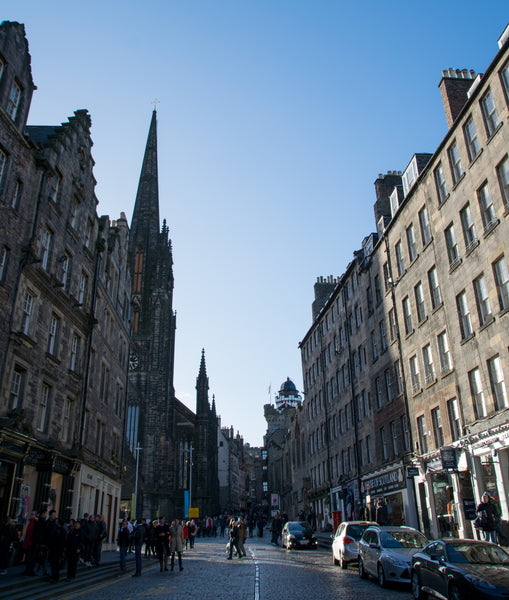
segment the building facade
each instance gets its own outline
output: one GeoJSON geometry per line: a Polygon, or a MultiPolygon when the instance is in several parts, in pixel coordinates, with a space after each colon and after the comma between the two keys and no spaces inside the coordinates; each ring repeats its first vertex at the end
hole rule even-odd
{"type": "Polygon", "coordinates": [[[489,490],[501,503],[503,523],[508,524],[508,460],[509,420],[506,378],[509,372],[507,311],[509,288],[507,248],[509,208],[509,142],[505,122],[509,104],[509,30],[499,40],[499,53],[482,76],[466,70],[445,70],[440,85],[449,130],[434,153],[415,153],[405,171],[391,171],[375,180],[377,232],[366,237],[342,276],[317,279],[312,324],[300,343],[305,397],[301,412],[296,410],[277,459],[285,466],[284,483],[291,486],[293,515],[313,505],[322,526],[332,523],[332,511],[341,511],[342,518],[373,516],[372,502],[380,497],[391,503],[394,524],[417,526],[429,536],[474,536],[471,523],[483,490],[489,490]]]}
{"type": "Polygon", "coordinates": [[[29,51],[23,25],[4,21],[0,26],[0,192],[2,206],[0,288],[0,305],[3,332],[0,353],[0,510],[2,518],[9,513],[22,525],[32,509],[54,508],[63,519],[89,512],[103,514],[108,525],[109,542],[113,542],[120,496],[121,478],[120,452],[123,434],[129,336],[128,316],[124,302],[130,287],[127,259],[128,226],[124,216],[112,224],[107,216],[98,218],[90,134],[91,120],[87,112],[81,109],[59,126],[26,126],[33,89],[29,51]]]}

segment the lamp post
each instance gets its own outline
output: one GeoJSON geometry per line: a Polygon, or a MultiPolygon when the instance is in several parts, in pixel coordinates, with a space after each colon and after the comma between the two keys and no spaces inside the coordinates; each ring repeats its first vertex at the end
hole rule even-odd
{"type": "Polygon", "coordinates": [[[133,517],[136,518],[137,499],[138,489],[138,484],[139,462],[139,457],[140,451],[144,448],[140,448],[139,444],[135,447],[136,457],[136,468],[135,489],[134,498],[133,513],[133,517]]]}
{"type": "Polygon", "coordinates": [[[189,451],[190,456],[189,461],[189,465],[190,469],[189,476],[189,508],[193,507],[192,506],[192,468],[193,464],[192,459],[192,453],[194,448],[190,444],[189,451]]]}

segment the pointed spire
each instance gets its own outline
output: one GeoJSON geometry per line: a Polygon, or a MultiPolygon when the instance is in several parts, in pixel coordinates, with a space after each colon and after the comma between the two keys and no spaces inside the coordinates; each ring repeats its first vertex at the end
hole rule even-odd
{"type": "Polygon", "coordinates": [[[216,409],[215,398],[215,394],[213,394],[212,401],[212,409],[211,409],[214,416],[216,415],[216,409]]]}
{"type": "Polygon", "coordinates": [[[154,109],[152,115],[143,162],[139,182],[131,227],[131,238],[139,240],[143,234],[149,243],[154,243],[158,236],[159,232],[159,208],[158,185],[157,137],[157,127],[156,110],[154,109]]]}
{"type": "Polygon", "coordinates": [[[205,359],[205,352],[203,348],[202,350],[201,359],[199,373],[196,381],[197,399],[197,414],[206,414],[209,409],[208,393],[209,387],[208,376],[207,378],[205,359]]]}

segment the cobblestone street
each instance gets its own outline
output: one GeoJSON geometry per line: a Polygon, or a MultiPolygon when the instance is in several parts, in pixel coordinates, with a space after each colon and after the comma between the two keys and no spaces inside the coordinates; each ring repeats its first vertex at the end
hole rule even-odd
{"type": "Polygon", "coordinates": [[[247,558],[228,561],[225,554],[225,541],[220,538],[198,539],[195,548],[184,553],[184,570],[159,573],[159,566],[152,565],[144,570],[141,578],[131,578],[131,572],[83,591],[62,596],[69,600],[86,595],[87,600],[119,600],[150,597],[156,600],[167,598],[178,600],[202,599],[207,600],[221,599],[226,600],[298,600],[308,598],[318,598],[322,600],[342,599],[371,600],[386,599],[407,600],[411,598],[410,588],[392,587],[383,590],[373,581],[362,581],[358,576],[356,567],[352,566],[346,571],[332,565],[330,550],[321,548],[313,551],[288,551],[280,547],[270,546],[269,539],[250,538],[246,542],[247,558]]]}

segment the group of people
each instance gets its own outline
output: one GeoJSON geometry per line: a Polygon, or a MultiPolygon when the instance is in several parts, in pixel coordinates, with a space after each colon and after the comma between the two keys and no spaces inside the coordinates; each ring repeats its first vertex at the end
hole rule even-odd
{"type": "Polygon", "coordinates": [[[77,566],[80,560],[88,567],[100,564],[103,541],[107,536],[105,518],[98,514],[94,515],[85,513],[82,519],[70,519],[69,523],[64,523],[58,516],[56,510],[52,509],[48,512],[45,507],[38,511],[33,511],[28,521],[22,544],[24,554],[25,576],[35,576],[38,572],[54,583],[59,581],[61,571],[67,563],[67,580],[75,579],[77,566]]]}
{"type": "Polygon", "coordinates": [[[197,528],[193,522],[182,522],[178,519],[174,519],[169,525],[162,515],[156,520],[149,522],[144,518],[136,520],[134,524],[125,519],[121,524],[118,533],[117,541],[120,553],[120,572],[126,572],[126,556],[130,548],[134,545],[136,570],[132,577],[141,577],[142,567],[142,548],[145,543],[145,556],[157,556],[160,564],[160,572],[168,571],[169,558],[171,571],[174,569],[176,554],[178,559],[179,570],[183,571],[182,556],[185,544],[186,550],[189,539],[192,549],[197,528]]]}

